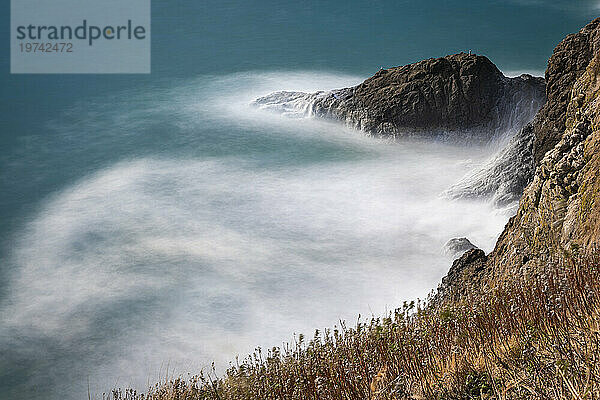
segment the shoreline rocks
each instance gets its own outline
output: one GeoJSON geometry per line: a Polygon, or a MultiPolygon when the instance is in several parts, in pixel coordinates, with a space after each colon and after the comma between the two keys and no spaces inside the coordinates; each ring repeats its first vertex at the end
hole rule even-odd
{"type": "Polygon", "coordinates": [[[454,257],[459,256],[463,254],[467,251],[472,249],[476,249],[478,247],[473,244],[465,237],[459,238],[452,238],[444,245],[443,250],[443,254],[454,257]]]}
{"type": "Polygon", "coordinates": [[[256,99],[253,105],[289,115],[306,116],[342,121],[348,126],[361,130],[368,134],[380,136],[444,136],[453,137],[466,136],[470,139],[487,141],[497,133],[511,129],[518,130],[532,119],[545,100],[545,86],[544,79],[525,74],[514,78],[508,78],[485,56],[460,53],[440,58],[432,58],[408,65],[381,70],[358,86],[325,92],[306,93],[280,91],[256,99]]]}

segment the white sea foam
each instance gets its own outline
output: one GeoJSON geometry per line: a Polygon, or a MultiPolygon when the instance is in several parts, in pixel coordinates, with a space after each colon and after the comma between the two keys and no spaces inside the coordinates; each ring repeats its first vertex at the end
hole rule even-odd
{"type": "Polygon", "coordinates": [[[544,77],[546,71],[542,70],[508,70],[506,71],[502,71],[505,76],[510,77],[517,77],[522,75],[525,74],[537,77],[544,77]]]}

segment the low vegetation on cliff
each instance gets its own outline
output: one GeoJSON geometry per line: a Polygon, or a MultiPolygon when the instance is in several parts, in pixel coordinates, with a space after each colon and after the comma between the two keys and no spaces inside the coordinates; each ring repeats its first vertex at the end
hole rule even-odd
{"type": "Polygon", "coordinates": [[[542,273],[520,279],[482,296],[467,296],[461,301],[432,310],[410,303],[384,318],[361,322],[352,328],[343,326],[317,333],[309,341],[300,336],[295,344],[266,351],[259,349],[250,357],[232,366],[223,378],[207,373],[186,379],[180,378],[159,384],[146,394],[116,390],[107,397],[120,400],[263,399],[422,399],[600,399],[600,256],[595,256],[554,262],[542,273]]]}

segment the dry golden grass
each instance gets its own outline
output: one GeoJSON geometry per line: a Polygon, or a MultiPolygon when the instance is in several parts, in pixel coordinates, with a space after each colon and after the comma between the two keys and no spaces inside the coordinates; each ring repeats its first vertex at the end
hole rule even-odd
{"type": "Polygon", "coordinates": [[[600,399],[600,256],[594,254],[578,260],[552,264],[537,276],[515,280],[486,294],[466,296],[460,303],[450,304],[433,309],[410,303],[382,318],[375,318],[350,328],[343,325],[316,334],[307,343],[302,336],[297,343],[264,352],[260,349],[240,363],[234,364],[222,378],[209,371],[187,380],[175,379],[151,388],[146,395],[130,391],[115,391],[107,397],[117,400],[270,399],[504,399],[600,399]]]}

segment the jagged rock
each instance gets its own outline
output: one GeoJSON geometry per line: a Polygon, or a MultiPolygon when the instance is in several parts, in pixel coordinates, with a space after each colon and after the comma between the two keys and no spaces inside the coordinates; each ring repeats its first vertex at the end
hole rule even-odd
{"type": "Polygon", "coordinates": [[[495,132],[508,130],[509,126],[520,128],[532,118],[544,101],[544,79],[525,75],[515,78],[506,78],[491,61],[483,56],[462,53],[439,58],[434,58],[404,66],[381,70],[358,86],[327,92],[306,93],[294,92],[278,92],[256,99],[254,105],[295,115],[306,115],[343,121],[348,125],[371,134],[387,136],[410,135],[448,135],[452,137],[463,136],[488,140],[495,132]]]}
{"type": "Polygon", "coordinates": [[[533,129],[535,137],[534,152],[535,161],[538,166],[545,154],[559,142],[565,129],[567,107],[571,98],[571,91],[576,81],[585,71],[591,60],[600,50],[600,32],[598,28],[600,20],[597,19],[585,27],[578,33],[569,35],[557,46],[549,60],[545,76],[546,82],[547,101],[536,117],[533,123],[533,129]]]}
{"type": "Polygon", "coordinates": [[[480,281],[482,273],[486,266],[487,258],[484,251],[478,248],[474,248],[467,251],[459,258],[454,261],[447,275],[443,278],[441,283],[438,287],[436,296],[431,300],[432,304],[438,304],[444,301],[450,301],[455,299],[468,290],[476,288],[480,281]]]}
{"type": "Polygon", "coordinates": [[[445,254],[453,257],[461,255],[465,252],[469,250],[478,248],[470,242],[467,238],[463,237],[461,238],[455,238],[451,239],[444,245],[443,252],[445,254]]]}

